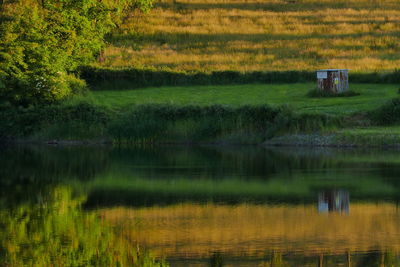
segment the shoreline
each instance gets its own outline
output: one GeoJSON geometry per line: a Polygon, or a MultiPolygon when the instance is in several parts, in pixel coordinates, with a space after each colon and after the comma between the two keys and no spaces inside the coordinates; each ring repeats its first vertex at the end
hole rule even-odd
{"type": "Polygon", "coordinates": [[[108,139],[94,140],[58,140],[54,139],[50,140],[32,140],[24,139],[0,141],[0,145],[34,145],[57,146],[104,146],[108,147],[119,146],[170,146],[238,146],[243,147],[247,146],[260,147],[298,147],[321,148],[365,148],[396,149],[400,148],[400,133],[395,135],[388,135],[383,132],[375,134],[365,135],[346,135],[339,131],[338,132],[326,134],[319,133],[307,134],[287,134],[271,138],[263,142],[252,143],[250,142],[233,142],[221,140],[217,141],[202,142],[188,141],[173,141],[165,142],[161,141],[143,142],[119,142],[108,139]]]}
{"type": "Polygon", "coordinates": [[[139,146],[158,145],[183,145],[250,146],[283,146],[298,147],[302,146],[315,147],[365,147],[396,148],[400,147],[400,98],[396,98],[375,110],[367,112],[356,112],[350,115],[332,115],[324,113],[301,113],[287,106],[244,106],[234,107],[218,105],[205,106],[145,105],[119,113],[88,103],[81,103],[70,105],[46,106],[19,110],[11,107],[0,111],[5,118],[0,124],[0,143],[21,144],[40,144],[65,146],[86,145],[90,146],[97,145],[139,146]]]}

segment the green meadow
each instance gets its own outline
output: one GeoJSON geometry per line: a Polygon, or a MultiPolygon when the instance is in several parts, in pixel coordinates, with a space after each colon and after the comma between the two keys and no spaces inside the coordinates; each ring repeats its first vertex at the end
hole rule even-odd
{"type": "Polygon", "coordinates": [[[318,98],[311,98],[306,95],[309,90],[315,87],[315,83],[296,83],[292,84],[259,84],[237,85],[205,86],[156,87],[131,90],[116,90],[90,91],[87,95],[74,99],[74,101],[88,101],[94,104],[116,110],[124,110],[133,106],[151,104],[165,104],[181,106],[190,105],[194,105],[207,106],[216,104],[236,107],[246,105],[267,105],[278,106],[287,104],[299,112],[337,114],[348,114],[356,112],[365,112],[376,108],[398,95],[398,85],[390,84],[351,84],[351,89],[361,95],[350,97],[318,98]]]}

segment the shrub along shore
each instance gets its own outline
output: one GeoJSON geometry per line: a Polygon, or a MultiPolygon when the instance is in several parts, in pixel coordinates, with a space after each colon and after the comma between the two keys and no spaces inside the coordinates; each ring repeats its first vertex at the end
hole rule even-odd
{"type": "Polygon", "coordinates": [[[157,104],[139,105],[127,110],[116,111],[92,104],[82,103],[17,108],[10,106],[0,106],[0,116],[5,119],[0,120],[0,141],[5,142],[61,143],[72,144],[93,143],[134,144],[164,144],[169,143],[202,144],[253,144],[286,145],[343,146],[400,146],[400,128],[393,126],[400,122],[400,99],[394,99],[379,108],[371,111],[353,114],[331,115],[323,113],[300,113],[287,106],[272,107],[267,105],[230,107],[221,105],[203,106],[192,105],[188,106],[165,105],[157,104]]]}

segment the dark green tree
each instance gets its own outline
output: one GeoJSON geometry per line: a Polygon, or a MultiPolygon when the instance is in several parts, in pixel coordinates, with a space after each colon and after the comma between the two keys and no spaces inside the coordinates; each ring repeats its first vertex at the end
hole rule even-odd
{"type": "Polygon", "coordinates": [[[138,7],[147,10],[151,7],[151,0],[136,1],[126,0],[118,1],[82,0],[3,0],[0,4],[0,97],[10,102],[24,105],[40,103],[49,103],[63,99],[85,87],[84,82],[76,78],[72,73],[78,66],[90,63],[94,60],[104,46],[104,37],[115,25],[114,21],[118,21],[125,11],[138,7]]]}

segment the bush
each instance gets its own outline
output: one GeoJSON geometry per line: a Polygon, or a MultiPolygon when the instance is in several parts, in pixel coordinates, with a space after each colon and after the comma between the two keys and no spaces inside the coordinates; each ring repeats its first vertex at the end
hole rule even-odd
{"type": "Polygon", "coordinates": [[[74,95],[76,95],[84,93],[88,90],[87,85],[85,81],[73,75],[68,75],[66,81],[68,83],[68,87],[71,89],[71,93],[74,95]]]}
{"type": "Polygon", "coordinates": [[[110,119],[110,114],[101,108],[85,103],[80,103],[73,105],[54,105],[21,107],[16,107],[8,105],[0,106],[0,115],[3,119],[0,122],[0,139],[14,139],[30,137],[34,135],[49,139],[65,138],[69,139],[73,137],[80,139],[82,137],[89,138],[86,132],[91,132],[94,138],[102,135],[105,131],[110,119]],[[91,129],[96,129],[96,132],[91,131],[91,129]]]}
{"type": "Polygon", "coordinates": [[[386,103],[376,110],[372,111],[369,115],[377,124],[382,125],[388,125],[400,123],[400,98],[394,98],[386,103]]]}

